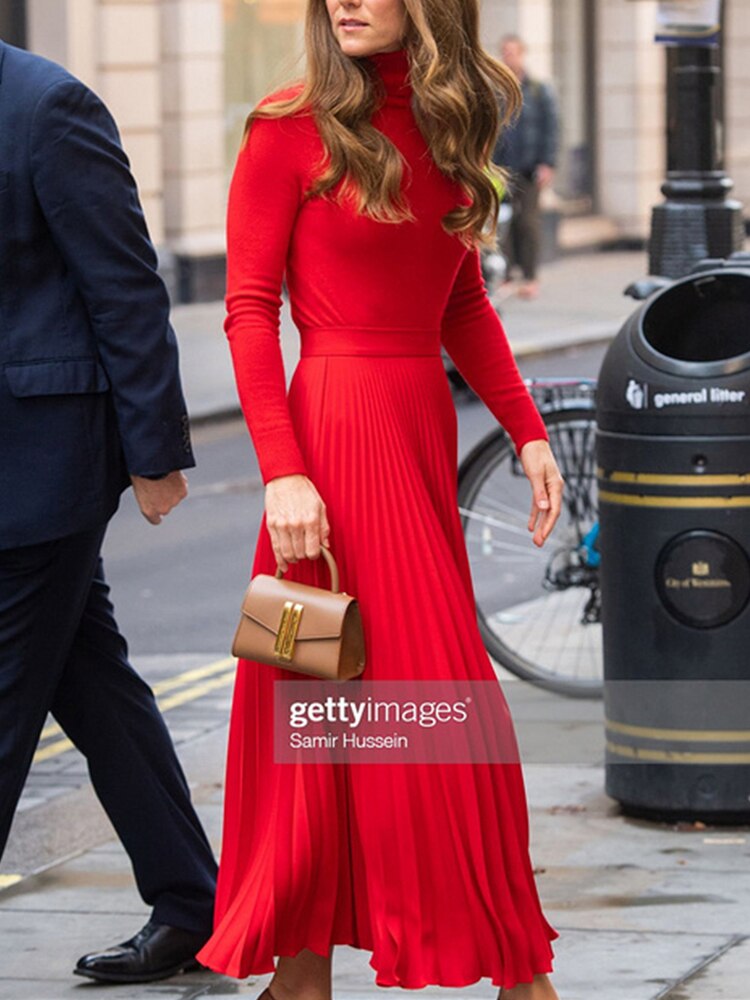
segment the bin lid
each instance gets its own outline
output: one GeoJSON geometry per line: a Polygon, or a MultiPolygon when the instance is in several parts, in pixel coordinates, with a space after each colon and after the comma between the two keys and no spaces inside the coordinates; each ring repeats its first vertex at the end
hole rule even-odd
{"type": "Polygon", "coordinates": [[[693,273],[658,292],[640,308],[632,342],[634,349],[646,364],[667,373],[690,378],[702,378],[736,374],[750,369],[750,271],[740,266],[727,266],[711,271],[693,273]]]}

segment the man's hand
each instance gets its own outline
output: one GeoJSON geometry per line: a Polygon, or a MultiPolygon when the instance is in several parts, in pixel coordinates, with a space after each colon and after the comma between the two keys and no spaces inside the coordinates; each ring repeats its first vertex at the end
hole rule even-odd
{"type": "Polygon", "coordinates": [[[152,480],[132,474],[131,481],[135,496],[143,516],[152,524],[156,525],[160,524],[162,519],[187,496],[187,479],[181,471],[177,470],[172,472],[161,480],[152,480]]]}

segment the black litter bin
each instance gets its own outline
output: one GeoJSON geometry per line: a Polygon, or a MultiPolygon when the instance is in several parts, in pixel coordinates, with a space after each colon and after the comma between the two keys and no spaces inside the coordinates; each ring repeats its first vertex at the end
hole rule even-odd
{"type": "Polygon", "coordinates": [[[606,732],[606,790],[629,814],[658,819],[702,819],[713,822],[747,822],[750,815],[750,269],[743,261],[729,261],[726,266],[709,265],[659,291],[629,318],[608,351],[601,370],[597,404],[597,438],[606,732]]]}

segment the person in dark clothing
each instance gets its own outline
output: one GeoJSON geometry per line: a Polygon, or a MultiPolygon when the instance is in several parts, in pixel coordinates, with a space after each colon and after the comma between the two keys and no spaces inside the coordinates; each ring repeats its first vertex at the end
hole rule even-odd
{"type": "Polygon", "coordinates": [[[152,911],[147,923],[134,937],[112,948],[80,958],[75,973],[108,982],[150,982],[196,966],[194,955],[211,932],[217,863],[191,801],[189,787],[151,689],[129,664],[126,642],[117,626],[100,555],[104,534],[124,489],[131,486],[145,519],[156,525],[186,496],[184,469],[194,466],[187,413],[179,376],[177,343],[169,319],[169,303],[127,159],[111,114],[93,92],[59,65],[0,41],[0,855],[3,850],[47,713],[51,712],[68,737],[86,757],[93,787],[131,859],[140,895],[152,911]]]}
{"type": "Polygon", "coordinates": [[[521,269],[522,279],[518,292],[522,298],[535,298],[539,290],[537,275],[541,235],[539,200],[541,190],[552,183],[556,165],[559,124],[556,99],[549,85],[530,77],[525,68],[526,46],[518,35],[506,35],[501,41],[501,59],[518,77],[523,92],[523,108],[515,123],[503,130],[493,153],[493,161],[511,172],[509,195],[513,211],[511,222],[503,231],[502,248],[508,262],[508,280],[516,266],[521,269]]]}

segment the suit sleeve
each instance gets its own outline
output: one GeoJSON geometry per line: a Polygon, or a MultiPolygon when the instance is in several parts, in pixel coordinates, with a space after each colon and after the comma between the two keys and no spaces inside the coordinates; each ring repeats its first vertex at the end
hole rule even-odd
{"type": "Polygon", "coordinates": [[[457,275],[442,321],[441,340],[463,377],[509,434],[518,454],[528,441],[549,438],[543,421],[519,372],[502,324],[487,295],[482,276],[479,252],[475,250],[467,253],[457,275]]]}
{"type": "Polygon", "coordinates": [[[157,257],[148,233],[137,190],[114,120],[100,99],[81,82],[73,79],[54,84],[43,93],[35,108],[30,131],[30,163],[35,192],[52,237],[63,256],[87,308],[101,362],[108,376],[127,468],[131,474],[152,475],[194,466],[187,414],[180,381],[176,338],[169,321],[169,299],[163,282],[157,271],[157,257]]]}
{"type": "Polygon", "coordinates": [[[303,196],[303,171],[298,165],[300,141],[292,119],[255,119],[239,153],[230,187],[227,220],[227,315],[224,326],[230,345],[240,401],[255,449],[263,482],[285,475],[308,473],[297,441],[288,406],[285,374],[280,342],[281,289],[291,234],[303,196]]]}

